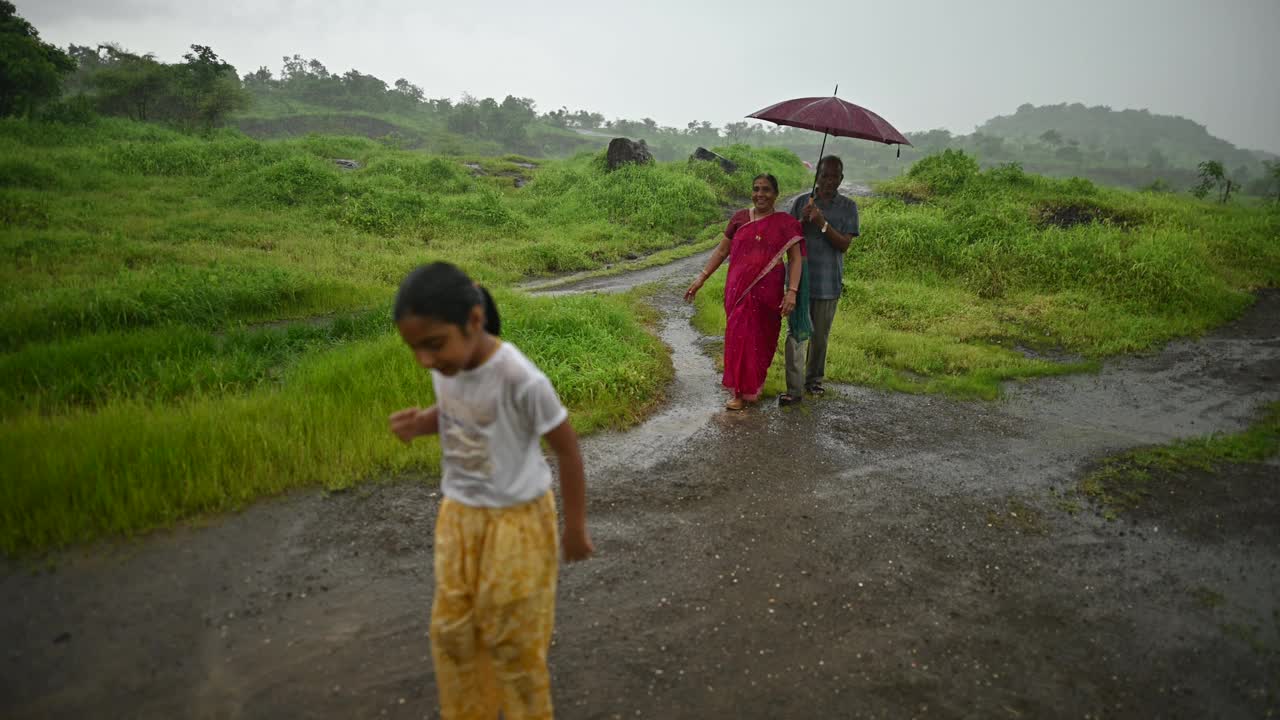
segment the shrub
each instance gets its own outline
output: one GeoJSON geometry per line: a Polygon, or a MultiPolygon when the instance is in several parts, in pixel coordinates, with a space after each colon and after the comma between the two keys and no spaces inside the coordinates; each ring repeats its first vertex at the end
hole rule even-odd
{"type": "Polygon", "coordinates": [[[976,159],[959,150],[947,149],[941,153],[928,156],[915,163],[907,173],[908,177],[926,183],[933,193],[952,193],[960,190],[979,174],[979,166],[976,159]]]}

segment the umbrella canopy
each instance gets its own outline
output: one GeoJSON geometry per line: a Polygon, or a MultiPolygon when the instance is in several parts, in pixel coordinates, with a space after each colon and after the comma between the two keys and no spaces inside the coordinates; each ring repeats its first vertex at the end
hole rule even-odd
{"type": "Polygon", "coordinates": [[[797,127],[837,136],[863,139],[888,144],[911,145],[910,141],[879,115],[858,105],[831,96],[799,98],[783,101],[746,116],[782,125],[797,127]]]}
{"type": "MultiPolygon", "coordinates": [[[[819,155],[819,164],[825,150],[825,143],[827,135],[864,139],[887,144],[897,144],[899,157],[901,144],[911,146],[910,141],[879,115],[858,105],[844,101],[834,95],[838,90],[838,84],[830,97],[814,97],[798,98],[777,103],[751,114],[747,117],[824,133],[819,155]]],[[[815,174],[811,195],[816,189],[817,178],[815,174]]]]}

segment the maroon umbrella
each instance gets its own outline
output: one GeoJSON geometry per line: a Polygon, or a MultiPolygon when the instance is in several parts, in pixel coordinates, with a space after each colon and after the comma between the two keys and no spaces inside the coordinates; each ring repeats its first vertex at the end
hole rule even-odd
{"type": "Polygon", "coordinates": [[[879,115],[860,106],[840,99],[834,95],[830,97],[810,97],[787,100],[770,106],[751,114],[746,117],[825,133],[819,155],[820,161],[825,148],[825,142],[827,135],[864,139],[886,144],[911,145],[910,141],[879,115]]]}

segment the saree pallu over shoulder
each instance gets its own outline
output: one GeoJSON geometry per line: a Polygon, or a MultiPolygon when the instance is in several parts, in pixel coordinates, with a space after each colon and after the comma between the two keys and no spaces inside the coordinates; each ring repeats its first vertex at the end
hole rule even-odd
{"type": "Polygon", "coordinates": [[[768,275],[770,271],[781,265],[783,259],[790,248],[798,243],[803,243],[803,237],[797,236],[790,239],[773,257],[770,261],[747,286],[743,288],[737,299],[734,303],[735,306],[743,301],[754,286],[768,275]]]}

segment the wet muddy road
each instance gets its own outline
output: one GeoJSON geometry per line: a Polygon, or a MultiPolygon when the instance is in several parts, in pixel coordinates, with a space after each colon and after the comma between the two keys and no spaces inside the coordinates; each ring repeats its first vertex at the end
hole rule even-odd
{"type": "MultiPolygon", "coordinates": [[[[677,297],[698,263],[647,275],[675,283],[658,300],[677,372],[663,409],[639,428],[586,441],[591,525],[598,557],[563,569],[553,670],[558,715],[563,718],[1055,717],[1263,717],[1280,710],[1280,472],[1276,465],[1171,480],[1143,511],[1108,523],[1089,509],[1072,514],[1061,497],[1100,456],[1125,448],[1245,427],[1266,401],[1280,398],[1280,293],[1266,292],[1246,317],[1199,341],[1173,343],[1157,354],[1108,362],[1100,373],[1010,385],[1005,400],[984,404],[847,387],[787,411],[768,404],[741,414],[724,413],[713,363],[677,297]]],[[[435,703],[426,632],[431,583],[431,530],[438,492],[404,478],[333,495],[299,491],[210,524],[68,553],[51,572],[9,565],[0,573],[1,715],[5,717],[435,717],[435,703]]],[[[607,292],[636,278],[590,281],[607,292]]]]}

